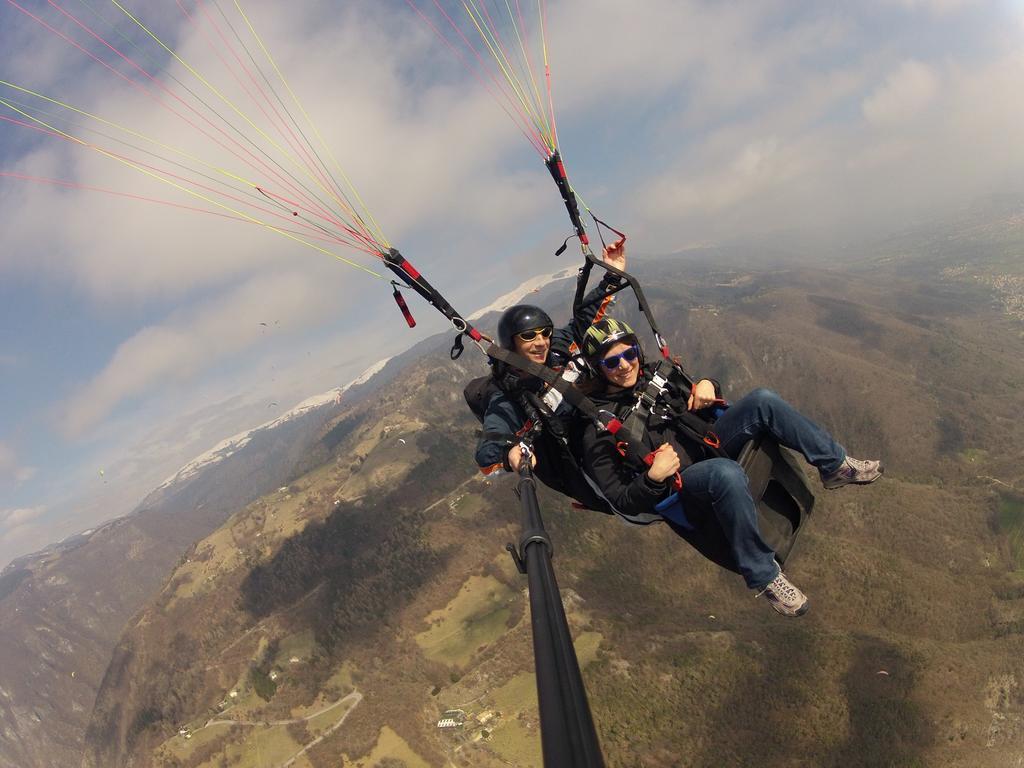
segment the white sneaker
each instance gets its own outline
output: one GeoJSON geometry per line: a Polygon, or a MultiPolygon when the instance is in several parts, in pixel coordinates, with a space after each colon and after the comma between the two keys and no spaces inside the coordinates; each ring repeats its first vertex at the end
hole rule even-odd
{"type": "Polygon", "coordinates": [[[777,577],[760,591],[757,596],[765,595],[773,609],[785,616],[801,616],[808,610],[809,602],[806,595],[787,579],[781,569],[777,577]]]}
{"type": "Polygon", "coordinates": [[[820,475],[823,485],[826,489],[835,489],[848,484],[865,484],[872,483],[880,477],[885,470],[880,460],[860,460],[847,456],[840,467],[835,472],[820,475]]]}

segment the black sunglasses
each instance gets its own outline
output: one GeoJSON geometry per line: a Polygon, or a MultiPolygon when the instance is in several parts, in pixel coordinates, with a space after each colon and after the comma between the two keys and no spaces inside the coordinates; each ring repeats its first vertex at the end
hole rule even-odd
{"type": "Polygon", "coordinates": [[[539,334],[545,339],[549,338],[552,334],[553,330],[551,327],[543,327],[543,328],[527,330],[516,334],[518,338],[526,342],[532,341],[539,334]]]}
{"type": "Polygon", "coordinates": [[[600,365],[610,371],[616,370],[620,365],[620,360],[624,359],[627,363],[631,363],[638,359],[640,352],[637,345],[632,345],[621,353],[603,358],[599,360],[600,365]]]}

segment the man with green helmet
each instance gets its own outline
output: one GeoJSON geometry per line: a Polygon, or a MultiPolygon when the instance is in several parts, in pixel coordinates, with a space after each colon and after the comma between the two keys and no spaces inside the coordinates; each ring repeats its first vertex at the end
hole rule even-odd
{"type": "MultiPolygon", "coordinates": [[[[808,608],[807,598],[782,572],[774,553],[759,531],[756,506],[749,489],[747,475],[735,460],[746,442],[763,436],[800,453],[819,471],[825,489],[874,482],[884,471],[879,461],[854,459],[826,432],[771,390],[759,388],[725,408],[717,382],[703,378],[687,389],[669,379],[643,417],[638,434],[630,431],[632,457],[644,456],[643,463],[624,455],[622,436],[588,423],[582,437],[583,469],[620,515],[637,517],[657,511],[676,533],[694,544],[702,553],[743,576],[748,587],[766,596],[773,608],[784,616],[801,616],[808,608]],[[692,426],[694,413],[713,422],[715,441],[700,440],[692,426]]],[[[655,365],[644,365],[643,350],[633,329],[621,321],[606,317],[594,323],[584,334],[582,353],[596,372],[596,390],[589,395],[595,406],[625,422],[630,418],[655,371],[655,365]]]]}

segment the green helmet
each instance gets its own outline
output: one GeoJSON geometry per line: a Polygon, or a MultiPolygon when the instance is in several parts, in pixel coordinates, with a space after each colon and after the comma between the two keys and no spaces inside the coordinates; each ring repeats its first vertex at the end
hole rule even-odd
{"type": "Polygon", "coordinates": [[[584,357],[591,359],[599,357],[617,342],[629,342],[636,343],[639,347],[639,341],[634,331],[627,323],[609,317],[605,317],[592,324],[587,330],[583,338],[582,351],[584,357]]]}

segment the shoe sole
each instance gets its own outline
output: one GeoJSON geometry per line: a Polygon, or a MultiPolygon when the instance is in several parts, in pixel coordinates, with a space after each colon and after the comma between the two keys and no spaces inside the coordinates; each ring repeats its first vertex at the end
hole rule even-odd
{"type": "Polygon", "coordinates": [[[776,603],[771,603],[773,609],[779,614],[786,617],[798,617],[803,615],[809,610],[809,601],[805,601],[795,612],[790,612],[781,610],[778,608],[776,603]]]}

